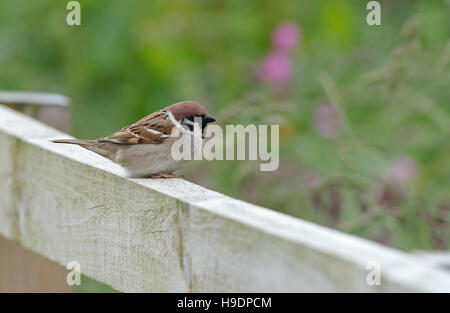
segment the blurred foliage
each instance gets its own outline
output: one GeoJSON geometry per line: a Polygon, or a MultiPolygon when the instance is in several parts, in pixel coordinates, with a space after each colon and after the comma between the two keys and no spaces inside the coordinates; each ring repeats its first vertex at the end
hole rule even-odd
{"type": "Polygon", "coordinates": [[[73,291],[77,293],[117,293],[120,292],[107,285],[97,281],[89,278],[83,275],[81,275],[80,285],[74,285],[73,287],[73,291]]]}
{"type": "Polygon", "coordinates": [[[362,236],[402,249],[448,249],[450,245],[450,26],[450,0],[424,1],[380,1],[382,9],[381,26],[367,26],[367,1],[348,0],[310,1],[303,0],[261,1],[224,0],[128,1],[111,0],[81,1],[83,25],[69,27],[65,22],[67,12],[64,1],[48,0],[33,1],[17,0],[0,2],[0,89],[45,91],[63,93],[73,99],[72,129],[74,137],[93,138],[107,135],[147,114],[174,102],[190,99],[203,103],[221,124],[280,124],[280,168],[274,172],[260,172],[256,161],[237,161],[193,162],[183,171],[188,179],[210,188],[263,206],[362,236]],[[288,21],[296,23],[302,32],[301,41],[291,53],[293,75],[288,85],[281,90],[258,78],[257,69],[271,50],[271,33],[279,24],[288,21]],[[323,125],[335,128],[322,130],[323,125]]]}

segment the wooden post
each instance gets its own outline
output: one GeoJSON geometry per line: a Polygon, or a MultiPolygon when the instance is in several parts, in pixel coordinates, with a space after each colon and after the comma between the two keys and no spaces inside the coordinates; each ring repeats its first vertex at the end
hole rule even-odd
{"type": "Polygon", "coordinates": [[[64,132],[68,132],[69,128],[70,112],[70,99],[62,95],[56,94],[37,92],[9,91],[0,91],[0,103],[7,105],[13,109],[28,115],[53,127],[64,132]]]}
{"type": "MultiPolygon", "coordinates": [[[[18,244],[8,240],[0,236],[0,292],[71,292],[72,288],[64,281],[68,271],[63,267],[58,264],[25,249],[18,244]]],[[[70,113],[69,109],[70,101],[67,97],[55,94],[28,92],[0,92],[0,103],[4,103],[16,110],[22,112],[58,129],[64,131],[68,131],[70,113]]]]}
{"type": "Polygon", "coordinates": [[[15,242],[6,239],[0,235],[0,293],[5,292],[71,292],[72,288],[66,283],[66,276],[68,272],[64,267],[32,252],[24,248],[15,242]]]}

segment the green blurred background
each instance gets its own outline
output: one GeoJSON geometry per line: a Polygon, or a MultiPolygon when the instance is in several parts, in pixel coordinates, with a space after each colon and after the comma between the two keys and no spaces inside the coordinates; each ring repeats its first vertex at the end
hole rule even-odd
{"type": "Polygon", "coordinates": [[[450,249],[450,0],[421,1],[405,0],[381,1],[381,26],[367,26],[367,0],[339,0],[317,1],[295,0],[274,1],[264,0],[130,1],[108,0],[80,1],[82,26],[67,26],[66,21],[66,1],[47,0],[33,1],[0,1],[0,89],[55,92],[67,95],[73,100],[71,129],[74,136],[82,138],[102,137],[158,109],[182,100],[195,100],[205,105],[221,124],[280,124],[280,168],[274,172],[259,172],[257,161],[195,161],[182,171],[188,180],[237,198],[402,249],[450,249]],[[284,40],[290,41],[289,48],[280,47],[284,40]]]}

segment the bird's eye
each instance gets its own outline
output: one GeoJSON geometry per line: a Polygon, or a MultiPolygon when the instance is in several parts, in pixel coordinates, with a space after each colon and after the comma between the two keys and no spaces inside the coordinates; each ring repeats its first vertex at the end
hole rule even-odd
{"type": "Polygon", "coordinates": [[[207,123],[211,120],[209,119],[205,120],[205,117],[206,119],[207,115],[195,115],[193,114],[183,119],[182,124],[186,127],[191,131],[194,131],[194,123],[201,125],[202,131],[202,133],[204,133],[207,123]]]}
{"type": "Polygon", "coordinates": [[[182,124],[183,125],[189,129],[191,131],[195,130],[194,129],[194,115],[191,115],[183,119],[182,124]]]}

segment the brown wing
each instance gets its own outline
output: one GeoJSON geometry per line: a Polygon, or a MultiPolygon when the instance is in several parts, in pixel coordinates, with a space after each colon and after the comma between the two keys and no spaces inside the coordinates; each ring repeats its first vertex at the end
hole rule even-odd
{"type": "Polygon", "coordinates": [[[165,139],[170,137],[172,131],[173,125],[170,121],[166,119],[164,110],[160,110],[147,116],[135,123],[125,127],[110,136],[97,140],[100,142],[108,142],[127,145],[140,144],[157,144],[162,143],[165,139]]]}

